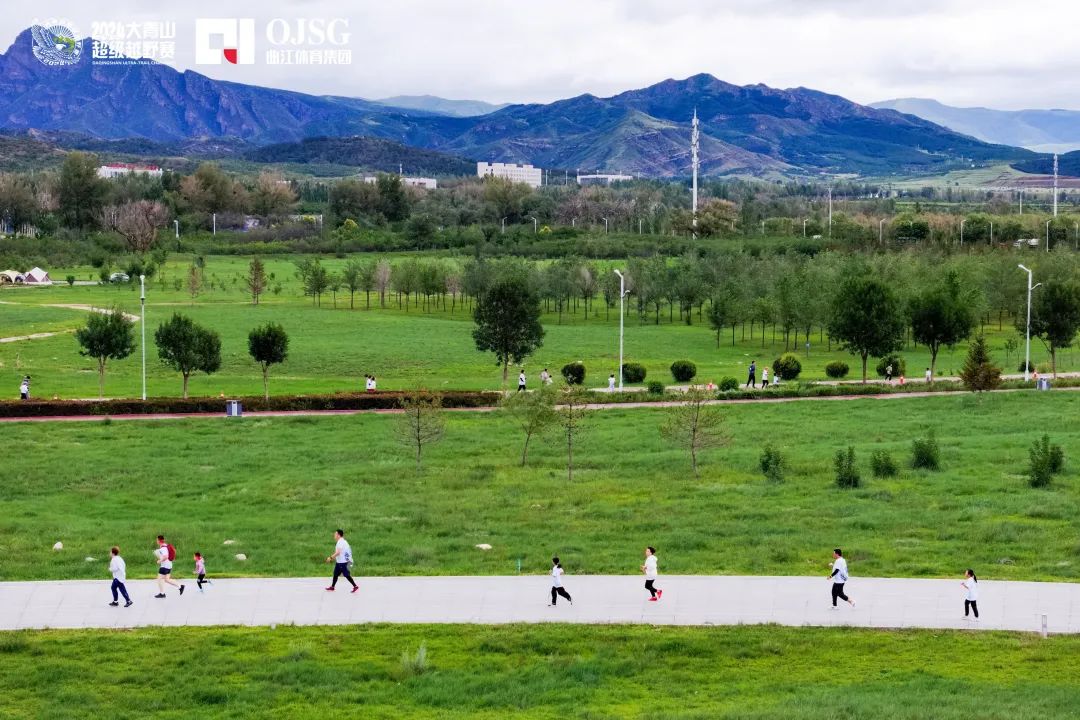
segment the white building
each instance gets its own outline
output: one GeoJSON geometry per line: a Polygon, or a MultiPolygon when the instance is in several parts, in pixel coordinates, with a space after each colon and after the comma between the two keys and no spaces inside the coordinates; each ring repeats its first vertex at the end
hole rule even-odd
{"type": "Polygon", "coordinates": [[[620,174],[595,174],[577,175],[577,181],[579,185],[585,185],[602,184],[609,185],[615,182],[624,181],[632,181],[635,176],[620,174]]]}
{"type": "MultiPolygon", "coordinates": [[[[411,177],[401,176],[400,178],[403,185],[413,187],[418,187],[434,191],[437,187],[437,180],[434,178],[418,177],[411,177]]],[[[377,176],[366,176],[362,179],[365,183],[374,184],[377,182],[377,176]]]]}
{"type": "Polygon", "coordinates": [[[514,182],[527,184],[534,188],[542,186],[542,170],[529,164],[495,163],[477,162],[477,177],[497,177],[506,179],[514,182]]]}
{"type": "Polygon", "coordinates": [[[162,169],[155,165],[141,165],[126,163],[114,163],[100,166],[97,171],[98,178],[110,179],[133,173],[144,173],[152,177],[160,178],[163,173],[162,169]]]}

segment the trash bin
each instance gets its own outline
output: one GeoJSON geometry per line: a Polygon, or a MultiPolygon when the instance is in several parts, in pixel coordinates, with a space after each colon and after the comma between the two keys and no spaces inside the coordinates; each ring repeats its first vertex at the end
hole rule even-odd
{"type": "Polygon", "coordinates": [[[1041,378],[1037,381],[1037,386],[1038,390],[1044,390],[1042,391],[1048,390],[1051,388],[1049,379],[1041,378]]]}
{"type": "Polygon", "coordinates": [[[226,417],[242,417],[242,404],[238,401],[230,400],[226,402],[226,417]]]}

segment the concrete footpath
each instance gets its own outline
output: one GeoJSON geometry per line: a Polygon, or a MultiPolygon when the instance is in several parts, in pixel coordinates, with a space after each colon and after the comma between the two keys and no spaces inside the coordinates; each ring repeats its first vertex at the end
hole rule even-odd
{"type": "Polygon", "coordinates": [[[830,581],[815,577],[661,576],[656,585],[665,592],[660,602],[649,602],[640,576],[566,576],[564,584],[575,600],[549,608],[550,582],[548,576],[417,577],[357,578],[361,589],[353,595],[347,583],[339,581],[337,592],[326,592],[327,578],[222,579],[200,593],[189,580],[183,597],[170,587],[167,599],[155,599],[156,583],[150,580],[128,581],[133,607],[110,607],[109,581],[0,582],[0,630],[56,628],[110,628],[237,625],[268,626],[281,624],[324,625],[371,623],[470,623],[475,624],[546,623],[688,625],[708,626],[773,623],[790,626],[856,626],[860,627],[1040,631],[1044,613],[1049,633],[1080,633],[1080,583],[980,582],[980,622],[964,621],[961,580],[854,578],[845,587],[857,606],[852,608],[841,602],[839,610],[830,610],[830,581]]]}

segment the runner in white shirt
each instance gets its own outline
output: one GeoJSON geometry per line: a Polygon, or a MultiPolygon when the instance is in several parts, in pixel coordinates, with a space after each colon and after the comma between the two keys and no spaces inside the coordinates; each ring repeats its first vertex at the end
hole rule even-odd
{"type": "Polygon", "coordinates": [[[977,605],[978,597],[978,581],[976,575],[972,569],[967,569],[965,573],[965,578],[960,585],[965,588],[964,617],[966,621],[969,616],[969,611],[973,612],[975,620],[978,621],[979,617],[979,613],[977,605]]]}
{"type": "Polygon", "coordinates": [[[357,584],[352,578],[349,567],[352,561],[351,547],[344,537],[343,529],[337,529],[334,534],[336,544],[334,553],[326,558],[326,562],[334,562],[334,567],[332,583],[326,590],[334,591],[339,577],[344,576],[352,586],[352,593],[358,592],[359,588],[357,584]]]}
{"type": "Polygon", "coordinates": [[[834,559],[831,565],[833,571],[828,577],[832,582],[832,609],[837,609],[837,599],[842,599],[854,607],[855,603],[844,593],[844,586],[849,578],[846,560],[842,556],[842,552],[840,548],[836,548],[833,552],[834,559]]]}
{"type": "Polygon", "coordinates": [[[616,379],[614,374],[610,374],[608,381],[608,388],[609,392],[614,392],[616,389],[616,379]]]}
{"type": "Polygon", "coordinates": [[[158,565],[158,571],[157,580],[159,591],[158,595],[153,596],[157,599],[164,599],[166,596],[164,590],[166,584],[179,588],[179,594],[183,595],[185,585],[178,583],[171,577],[172,567],[172,558],[170,558],[169,544],[166,541],[164,535],[157,535],[158,548],[154,552],[158,565]]]}
{"type": "Polygon", "coordinates": [[[521,392],[526,390],[526,380],[527,382],[526,374],[522,368],[519,373],[518,382],[518,391],[521,392]]]}
{"type": "Polygon", "coordinates": [[[572,606],[572,598],[562,586],[562,581],[563,569],[560,563],[560,560],[557,556],[552,558],[553,567],[551,573],[552,582],[551,593],[551,601],[548,607],[555,607],[557,603],[557,597],[562,595],[572,606]]]}
{"type": "Polygon", "coordinates": [[[648,601],[653,602],[658,601],[662,596],[662,590],[655,588],[654,584],[658,576],[658,564],[655,547],[649,546],[645,550],[645,563],[640,567],[645,576],[645,588],[652,594],[648,601]]]}
{"type": "Polygon", "coordinates": [[[119,594],[122,594],[125,600],[125,607],[129,607],[133,604],[126,589],[126,563],[120,555],[120,550],[118,546],[111,547],[111,558],[109,568],[112,575],[111,591],[113,600],[108,605],[115,607],[119,605],[119,594]]]}

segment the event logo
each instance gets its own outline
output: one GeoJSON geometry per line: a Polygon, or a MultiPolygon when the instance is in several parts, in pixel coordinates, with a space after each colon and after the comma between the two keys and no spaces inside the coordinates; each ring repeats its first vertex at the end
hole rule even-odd
{"type": "Polygon", "coordinates": [[[49,66],[64,66],[76,64],[81,57],[82,45],[72,28],[72,24],[62,21],[48,21],[43,24],[34,24],[31,28],[33,54],[42,63],[49,66]]]}
{"type": "Polygon", "coordinates": [[[195,63],[201,65],[220,65],[223,59],[233,65],[241,64],[246,65],[255,63],[255,23],[254,19],[198,18],[195,25],[196,44],[195,53],[195,63]]]}

